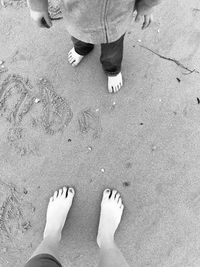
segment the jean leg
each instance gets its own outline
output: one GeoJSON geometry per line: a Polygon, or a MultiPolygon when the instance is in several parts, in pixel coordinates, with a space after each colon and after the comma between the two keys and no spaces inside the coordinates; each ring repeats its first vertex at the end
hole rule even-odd
{"type": "Polygon", "coordinates": [[[80,55],[84,56],[91,52],[93,50],[94,46],[94,44],[88,43],[82,42],[84,41],[79,40],[72,36],[71,35],[71,39],[73,43],[75,51],[80,55]]]}
{"type": "Polygon", "coordinates": [[[111,43],[107,43],[101,44],[101,52],[100,61],[102,65],[104,71],[107,75],[111,76],[115,76],[120,73],[121,69],[121,65],[123,57],[123,46],[124,38],[125,34],[124,34],[116,41],[111,43]]]}

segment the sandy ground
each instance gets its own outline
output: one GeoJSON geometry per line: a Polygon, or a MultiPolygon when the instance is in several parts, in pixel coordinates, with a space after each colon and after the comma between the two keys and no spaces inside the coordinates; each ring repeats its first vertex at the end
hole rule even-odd
{"type": "Polygon", "coordinates": [[[123,67],[124,87],[117,95],[107,94],[107,81],[99,62],[100,46],[96,46],[93,52],[83,60],[78,68],[72,68],[67,61],[67,53],[72,46],[69,35],[65,29],[63,20],[55,21],[51,30],[40,29],[30,20],[28,8],[16,2],[0,8],[0,60],[6,61],[0,69],[0,201],[1,210],[0,221],[0,267],[22,266],[40,242],[45,223],[45,216],[48,200],[54,190],[64,185],[75,186],[76,196],[65,227],[60,253],[62,266],[96,266],[99,258],[96,237],[102,191],[107,187],[116,188],[121,192],[125,206],[122,222],[115,239],[131,266],[187,267],[200,266],[200,101],[200,65],[200,4],[198,0],[168,0],[155,10],[155,21],[147,31],[140,31],[140,25],[133,23],[125,38],[123,67]],[[153,50],[157,55],[142,47],[141,45],[153,50]],[[161,56],[177,60],[167,60],[161,56]]]}

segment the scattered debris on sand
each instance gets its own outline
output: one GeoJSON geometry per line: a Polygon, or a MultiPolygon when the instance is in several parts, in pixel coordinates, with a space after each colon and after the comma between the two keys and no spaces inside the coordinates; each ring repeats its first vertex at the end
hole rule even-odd
{"type": "Polygon", "coordinates": [[[8,69],[9,68],[5,67],[4,63],[6,62],[4,60],[0,60],[0,74],[8,71],[8,69]]]}
{"type": "Polygon", "coordinates": [[[175,64],[186,71],[188,72],[184,73],[181,74],[187,75],[190,74],[195,73],[199,74],[199,71],[195,69],[189,69],[189,68],[185,66],[177,60],[172,58],[163,56],[149,48],[142,45],[139,46],[151,52],[161,58],[166,60],[174,62],[175,64]]]}
{"type": "Polygon", "coordinates": [[[122,183],[123,185],[123,187],[129,187],[130,186],[130,182],[128,181],[126,181],[122,183]]]}

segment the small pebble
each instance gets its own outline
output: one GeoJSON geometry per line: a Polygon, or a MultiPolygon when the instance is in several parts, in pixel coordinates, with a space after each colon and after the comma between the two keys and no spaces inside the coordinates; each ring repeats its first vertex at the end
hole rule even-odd
{"type": "Polygon", "coordinates": [[[40,99],[36,98],[34,102],[37,103],[41,102],[40,101],[40,99]]]}
{"type": "Polygon", "coordinates": [[[1,251],[4,253],[8,252],[7,251],[7,248],[3,248],[1,251]]]}
{"type": "Polygon", "coordinates": [[[1,65],[5,62],[3,60],[0,60],[0,65],[1,65]]]}
{"type": "Polygon", "coordinates": [[[123,181],[123,186],[126,187],[130,186],[130,182],[126,181],[124,183],[123,181]]]}
{"type": "Polygon", "coordinates": [[[114,110],[116,106],[116,104],[117,103],[113,102],[110,108],[112,110],[114,110]]]}
{"type": "Polygon", "coordinates": [[[92,147],[90,146],[88,146],[88,150],[91,151],[92,151],[92,147]]]}
{"type": "Polygon", "coordinates": [[[28,193],[28,192],[26,188],[25,187],[23,191],[25,195],[26,194],[28,193]]]}
{"type": "Polygon", "coordinates": [[[159,99],[159,102],[162,102],[162,99],[159,99]]]}
{"type": "Polygon", "coordinates": [[[71,142],[73,140],[69,139],[68,138],[68,142],[71,142]]]}
{"type": "Polygon", "coordinates": [[[160,29],[158,29],[157,31],[159,34],[160,30],[160,29]]]}
{"type": "Polygon", "coordinates": [[[105,171],[104,167],[103,169],[102,167],[101,172],[104,173],[105,171]]]}
{"type": "Polygon", "coordinates": [[[1,68],[5,68],[5,66],[3,65],[1,65],[1,68]]]}
{"type": "Polygon", "coordinates": [[[152,146],[152,149],[150,150],[154,151],[158,148],[156,146],[152,146]]]}
{"type": "Polygon", "coordinates": [[[138,41],[139,42],[141,42],[140,38],[138,41]]]}
{"type": "Polygon", "coordinates": [[[100,109],[96,109],[96,112],[100,111],[98,110],[100,109]]]}

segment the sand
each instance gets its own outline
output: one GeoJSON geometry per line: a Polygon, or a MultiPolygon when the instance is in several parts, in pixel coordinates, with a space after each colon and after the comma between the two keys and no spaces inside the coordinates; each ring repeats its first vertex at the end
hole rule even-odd
{"type": "Polygon", "coordinates": [[[196,267],[200,265],[199,251],[200,247],[200,92],[200,4],[198,0],[165,1],[155,10],[153,23],[149,29],[141,32],[140,25],[133,22],[125,37],[122,71],[125,84],[119,93],[112,95],[107,92],[107,79],[103,72],[99,61],[100,53],[100,45],[96,46],[93,52],[84,59],[77,68],[72,68],[67,60],[67,55],[72,46],[69,34],[66,32],[63,19],[55,20],[51,29],[40,29],[31,21],[26,3],[20,0],[2,0],[0,7],[0,206],[0,267],[22,266],[40,242],[45,224],[46,208],[50,197],[55,190],[64,185],[73,186],[76,191],[74,202],[64,229],[60,252],[60,260],[64,266],[96,266],[99,256],[96,238],[102,192],[107,187],[119,190],[123,199],[125,208],[119,230],[116,234],[116,241],[131,266],[166,267],[196,267]]]}

